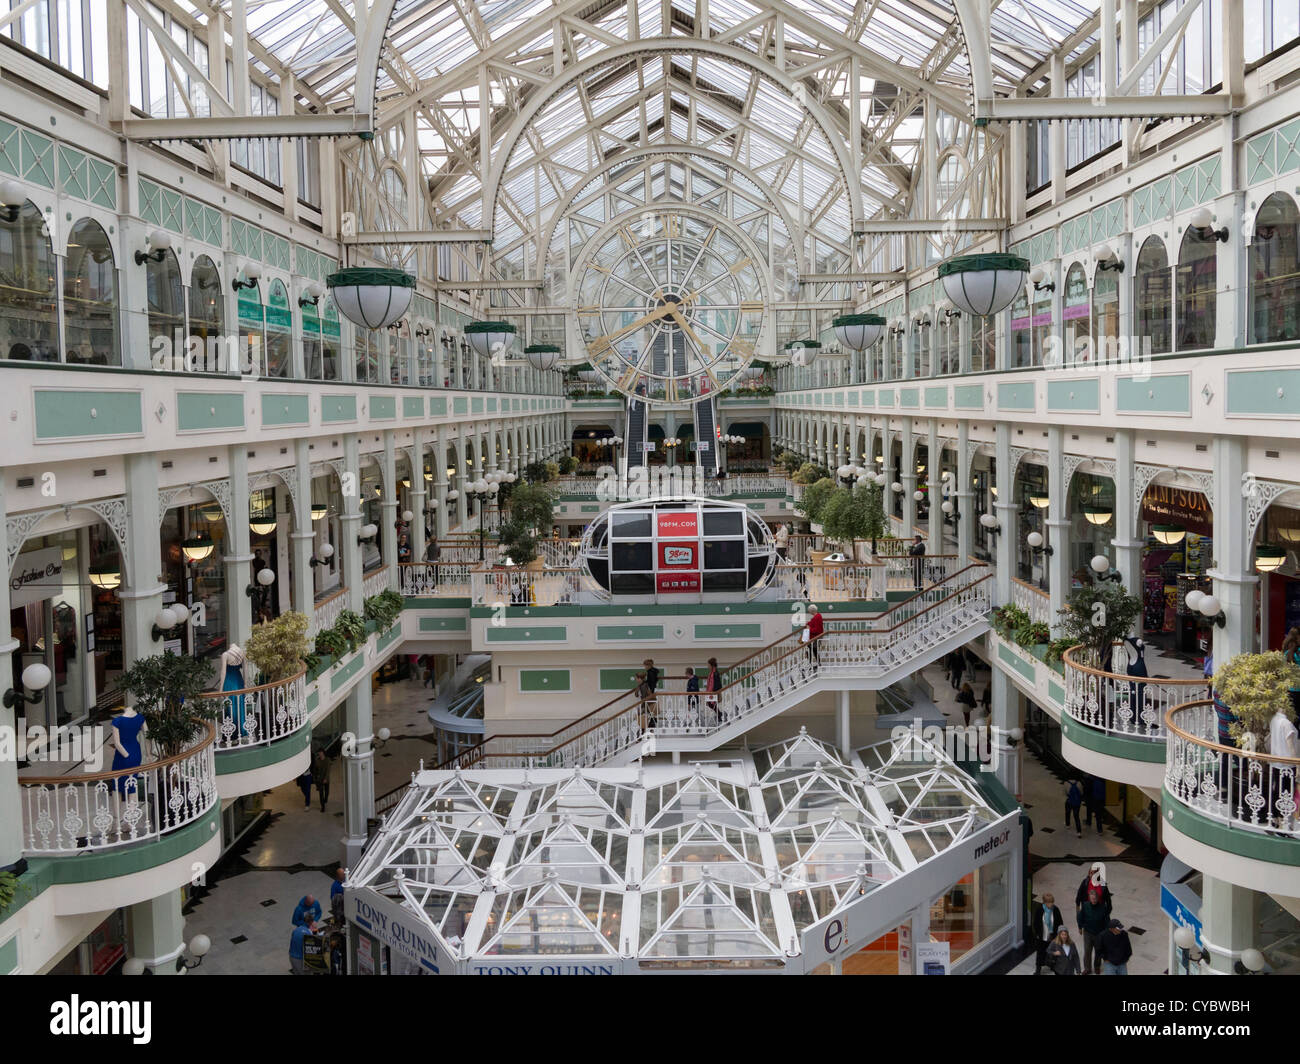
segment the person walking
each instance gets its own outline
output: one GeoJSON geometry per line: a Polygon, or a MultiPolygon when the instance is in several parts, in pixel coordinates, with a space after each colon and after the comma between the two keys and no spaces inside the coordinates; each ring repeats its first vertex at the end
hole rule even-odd
{"type": "Polygon", "coordinates": [[[810,607],[813,611],[806,624],[807,640],[810,650],[812,662],[819,664],[819,641],[824,631],[824,619],[818,607],[814,605],[810,607]]]}
{"type": "Polygon", "coordinates": [[[1055,941],[1048,947],[1047,956],[1051,967],[1056,975],[1080,975],[1080,963],[1078,950],[1065,928],[1061,928],[1055,941]]]}
{"type": "Polygon", "coordinates": [[[661,675],[654,663],[653,659],[648,658],[643,661],[645,671],[646,681],[650,689],[650,694],[653,695],[659,685],[661,675]]]}
{"type": "Polygon", "coordinates": [[[1090,827],[1095,819],[1098,834],[1102,834],[1102,820],[1105,808],[1106,786],[1106,780],[1089,774],[1085,779],[1084,798],[1086,809],[1086,824],[1090,827]]]}
{"type": "Polygon", "coordinates": [[[1044,893],[1041,903],[1035,906],[1031,920],[1031,924],[1036,950],[1036,962],[1034,974],[1039,975],[1044,967],[1050,967],[1047,955],[1048,950],[1060,931],[1064,928],[1064,921],[1060,909],[1055,904],[1054,896],[1050,893],[1044,893]]]}
{"type": "Polygon", "coordinates": [[[304,960],[304,943],[306,938],[311,932],[307,925],[299,924],[292,929],[289,950],[289,956],[292,975],[305,975],[304,960]]]}
{"type": "Polygon", "coordinates": [[[1078,913],[1078,926],[1083,938],[1083,964],[1084,974],[1100,974],[1102,957],[1097,948],[1101,936],[1108,931],[1111,915],[1111,903],[1100,885],[1090,884],[1078,913]]]}
{"type": "Polygon", "coordinates": [[[323,746],[316,751],[312,761],[312,776],[314,784],[317,790],[321,812],[325,811],[330,789],[330,773],[331,761],[323,746]]]}
{"type": "Polygon", "coordinates": [[[1101,975],[1127,975],[1127,962],[1132,956],[1133,950],[1129,935],[1118,919],[1110,919],[1107,931],[1100,935],[1096,948],[1101,957],[1101,975]]]}
{"type": "Polygon", "coordinates": [[[716,658],[710,657],[708,661],[709,670],[706,679],[705,689],[709,696],[705,699],[707,707],[715,713],[719,724],[721,721],[721,713],[718,694],[722,688],[722,681],[716,658]]]}
{"type": "Polygon", "coordinates": [[[332,916],[337,920],[342,921],[343,917],[346,870],[340,866],[336,869],[330,890],[330,904],[332,916]]]}
{"type": "Polygon", "coordinates": [[[976,699],[970,682],[965,682],[956,696],[956,701],[962,710],[965,726],[969,726],[971,721],[971,715],[976,705],[976,699]]]}
{"type": "Polygon", "coordinates": [[[635,694],[638,700],[638,714],[643,731],[654,727],[656,723],[652,715],[653,705],[652,699],[653,689],[649,686],[645,671],[640,671],[635,674],[635,694]]]}
{"type": "Polygon", "coordinates": [[[918,592],[922,590],[923,584],[923,578],[924,560],[926,552],[925,538],[918,532],[914,537],[913,543],[909,546],[908,555],[913,558],[914,591],[918,592]]]}
{"type": "Polygon", "coordinates": [[[1065,825],[1068,829],[1072,816],[1078,837],[1082,839],[1082,830],[1080,822],[1079,811],[1082,801],[1082,793],[1077,780],[1070,780],[1065,802],[1065,825]]]}
{"type": "Polygon", "coordinates": [[[304,809],[310,809],[311,803],[311,789],[313,782],[312,770],[309,765],[296,779],[296,782],[304,796],[304,809]]]}
{"type": "Polygon", "coordinates": [[[961,679],[966,667],[966,659],[963,651],[959,649],[950,653],[948,665],[951,683],[954,690],[959,690],[961,686],[961,679]]]}
{"type": "Polygon", "coordinates": [[[685,671],[686,677],[686,690],[688,694],[687,704],[689,713],[693,722],[699,723],[698,711],[699,699],[697,693],[700,689],[700,680],[692,667],[687,667],[685,671]]]}

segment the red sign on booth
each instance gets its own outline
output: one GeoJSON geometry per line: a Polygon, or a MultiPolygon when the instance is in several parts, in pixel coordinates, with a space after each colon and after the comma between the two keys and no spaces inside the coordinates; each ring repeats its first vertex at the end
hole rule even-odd
{"type": "Polygon", "coordinates": [[[659,593],[698,593],[702,588],[698,514],[694,512],[662,512],[656,515],[657,525],[656,588],[659,593]]]}

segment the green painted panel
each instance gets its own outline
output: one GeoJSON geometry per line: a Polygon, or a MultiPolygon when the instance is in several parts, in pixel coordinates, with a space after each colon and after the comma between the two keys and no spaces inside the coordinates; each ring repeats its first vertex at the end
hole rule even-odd
{"type": "Polygon", "coordinates": [[[178,431],[186,431],[238,428],[244,427],[243,394],[236,393],[177,392],[176,398],[177,402],[176,414],[178,431]]]}
{"type": "Polygon", "coordinates": [[[1065,701],[1064,691],[1061,685],[1054,680],[1048,680],[1048,692],[1050,697],[1059,705],[1063,706],[1065,701]]]}
{"type": "Polygon", "coordinates": [[[8,122],[0,121],[0,171],[15,176],[19,173],[20,165],[19,134],[18,127],[8,122]]]}
{"type": "Polygon", "coordinates": [[[567,629],[563,626],[531,626],[527,628],[519,627],[489,627],[486,631],[486,641],[503,643],[512,642],[564,642],[567,638],[567,629]]]}
{"type": "Polygon", "coordinates": [[[328,423],[332,422],[353,421],[357,420],[357,404],[355,395],[328,395],[322,397],[322,422],[328,423]]]}
{"type": "Polygon", "coordinates": [[[961,409],[982,409],[984,404],[984,391],[982,385],[959,385],[954,387],[954,407],[961,409]]]}
{"type": "Polygon", "coordinates": [[[878,393],[879,406],[884,407],[894,407],[894,389],[890,388],[881,388],[878,393]]]}
{"type": "Polygon", "coordinates": [[[431,397],[429,400],[429,414],[432,416],[445,416],[447,413],[447,402],[446,397],[431,397]]]}
{"type": "Polygon", "coordinates": [[[703,639],[715,640],[728,638],[739,639],[750,639],[761,638],[763,633],[761,624],[695,624],[694,629],[694,638],[698,640],[703,639]]]}
{"type": "Polygon", "coordinates": [[[875,392],[865,390],[861,392],[861,402],[864,407],[874,407],[876,404],[876,397],[875,392]]]}
{"type": "Polygon", "coordinates": [[[420,632],[459,631],[463,632],[467,630],[467,619],[463,617],[420,617],[418,626],[420,632]]]}
{"type": "Polygon", "coordinates": [[[309,423],[309,396],[305,394],[271,393],[263,396],[262,409],[262,427],[290,425],[300,425],[309,423]]]}
{"type": "Polygon", "coordinates": [[[337,691],[348,684],[365,666],[365,657],[363,649],[353,653],[352,661],[339,667],[331,677],[331,691],[337,691]]]}
{"type": "Polygon", "coordinates": [[[1036,672],[1033,666],[1004,645],[998,645],[998,658],[1011,667],[1023,677],[1030,684],[1036,684],[1036,672]]]}
{"type": "Polygon", "coordinates": [[[632,625],[628,626],[614,625],[606,625],[597,627],[597,641],[640,640],[662,640],[664,636],[664,627],[660,625],[632,625]]]}
{"type": "Polygon", "coordinates": [[[396,418],[396,396],[382,396],[370,395],[369,400],[369,411],[371,420],[387,420],[396,418]]]}
{"type": "Polygon", "coordinates": [[[944,408],[947,406],[948,398],[948,391],[947,387],[927,387],[925,390],[924,402],[926,407],[931,408],[935,407],[944,408]]]}
{"type": "Polygon", "coordinates": [[[485,410],[489,413],[495,413],[497,410],[497,399],[493,397],[488,397],[486,401],[487,405],[485,410]]]}
{"type": "Polygon", "coordinates": [[[14,934],[9,940],[0,945],[0,974],[11,974],[17,969],[19,960],[18,951],[18,935],[14,934]]]}
{"type": "Polygon", "coordinates": [[[841,392],[836,392],[834,396],[834,405],[838,407],[844,406],[844,394],[841,392]]]}
{"type": "Polygon", "coordinates": [[[1078,411],[1099,412],[1100,387],[1098,378],[1072,378],[1067,380],[1048,381],[1047,386],[1047,411],[1078,411]]]}
{"type": "Polygon", "coordinates": [[[1229,415],[1275,416],[1293,418],[1300,414],[1300,369],[1275,368],[1256,371],[1228,371],[1226,408],[1229,415]]]}
{"type": "Polygon", "coordinates": [[[855,391],[851,391],[847,393],[847,402],[850,407],[855,407],[859,405],[859,393],[855,391]]]}
{"type": "Polygon", "coordinates": [[[116,166],[93,157],[88,157],[88,180],[91,203],[116,211],[117,203],[117,175],[116,166]]]}
{"type": "Polygon", "coordinates": [[[1151,741],[1135,737],[1126,737],[1107,733],[1079,722],[1067,714],[1063,714],[1060,721],[1062,737],[1067,738],[1074,744],[1099,753],[1131,761],[1159,764],[1165,761],[1165,741],[1151,741]]]}
{"type": "Polygon", "coordinates": [[[36,388],[34,394],[36,440],[46,440],[143,435],[142,393],[138,391],[84,391],[36,388]]]}
{"type": "Polygon", "coordinates": [[[199,849],[218,833],[220,822],[220,802],[216,801],[212,809],[200,819],[179,830],[170,832],[155,840],[137,845],[89,853],[85,856],[63,857],[50,861],[50,870],[55,883],[81,883],[106,880],[161,866],[199,849]]]}
{"type": "Polygon", "coordinates": [[[1293,867],[1300,865],[1300,847],[1289,833],[1276,834],[1234,828],[1196,813],[1162,787],[1161,813],[1167,823],[1176,830],[1211,847],[1250,859],[1293,867]]]}
{"type": "Polygon", "coordinates": [[[239,749],[217,752],[215,757],[217,775],[227,775],[265,767],[282,762],[296,755],[308,746],[311,736],[311,728],[302,727],[292,734],[275,742],[239,749]]]}
{"type": "Polygon", "coordinates": [[[1035,407],[1035,387],[1033,381],[1023,381],[1019,382],[998,383],[997,400],[999,410],[1033,411],[1035,407]]]}
{"type": "Polygon", "coordinates": [[[51,189],[55,187],[55,166],[53,141],[39,134],[23,130],[21,134],[23,176],[28,180],[45,188],[51,189]]]}
{"type": "Polygon", "coordinates": [[[467,398],[462,396],[458,396],[453,398],[453,413],[456,415],[464,415],[469,413],[469,406],[467,398]]]}
{"type": "Polygon", "coordinates": [[[403,396],[403,418],[422,417],[425,409],[423,397],[403,396]]]}
{"type": "Polygon", "coordinates": [[[907,387],[899,389],[899,407],[916,408],[919,404],[919,389],[915,387],[907,387]]]}
{"type": "Polygon", "coordinates": [[[624,669],[614,668],[606,668],[599,670],[599,690],[606,692],[624,692],[633,689],[636,685],[637,666],[624,669]]]}
{"type": "Polygon", "coordinates": [[[580,510],[581,513],[600,513],[602,508],[598,505],[583,505],[580,510]]]}
{"type": "Polygon", "coordinates": [[[519,677],[519,690],[524,693],[535,692],[567,692],[571,690],[570,669],[557,670],[520,670],[519,677]]]}
{"type": "Polygon", "coordinates": [[[479,414],[483,413],[484,407],[484,401],[482,397],[476,397],[471,398],[471,412],[474,414],[479,414]]]}
{"type": "Polygon", "coordinates": [[[1118,412],[1127,413],[1190,414],[1190,403],[1191,377],[1189,373],[1153,376],[1145,380],[1130,376],[1118,378],[1116,390],[1116,408],[1118,412]]]}

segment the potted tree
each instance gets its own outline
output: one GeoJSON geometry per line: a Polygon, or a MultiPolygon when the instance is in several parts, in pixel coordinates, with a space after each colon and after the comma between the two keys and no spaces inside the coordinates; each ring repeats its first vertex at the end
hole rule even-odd
{"type": "Polygon", "coordinates": [[[1276,713],[1283,713],[1288,721],[1295,722],[1295,716],[1290,697],[1291,687],[1300,688],[1300,667],[1293,664],[1279,651],[1237,655],[1216,669],[1213,679],[1215,699],[1229,710],[1235,719],[1229,724],[1229,734],[1241,750],[1267,751],[1271,721],[1276,713]]]}
{"type": "Polygon", "coordinates": [[[294,611],[289,611],[272,620],[254,626],[250,631],[245,647],[247,657],[257,668],[264,682],[273,682],[293,677],[304,667],[303,663],[310,653],[307,636],[308,622],[304,614],[294,611]]]}
{"type": "Polygon", "coordinates": [[[543,484],[534,483],[517,486],[510,499],[510,519],[500,530],[501,549],[516,563],[535,570],[543,568],[543,562],[537,551],[537,536],[550,529],[554,516],[555,493],[543,484]]]}
{"type": "MultiPolygon", "coordinates": [[[[820,527],[826,505],[838,489],[834,481],[828,477],[824,477],[809,485],[795,505],[797,511],[804,515],[812,525],[820,527]]],[[[814,551],[810,553],[811,564],[818,565],[823,563],[828,551],[814,551]]]]}
{"type": "Polygon", "coordinates": [[[122,690],[134,699],[134,707],[144,718],[150,738],[164,758],[180,754],[202,734],[203,721],[215,718],[219,712],[215,703],[202,697],[209,688],[213,668],[210,662],[187,655],[167,653],[138,659],[122,672],[119,683],[122,690]]]}
{"type": "Polygon", "coordinates": [[[1072,591],[1064,608],[1060,611],[1062,636],[1072,638],[1076,645],[1082,645],[1087,662],[1106,672],[1110,672],[1114,645],[1128,635],[1142,611],[1142,602],[1119,584],[1108,584],[1079,587],[1072,591]]]}

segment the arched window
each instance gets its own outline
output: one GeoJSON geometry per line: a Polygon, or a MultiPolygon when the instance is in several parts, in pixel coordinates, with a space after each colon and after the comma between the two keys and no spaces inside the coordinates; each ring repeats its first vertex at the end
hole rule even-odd
{"type": "Polygon", "coordinates": [[[266,345],[266,376],[284,378],[291,374],[291,315],[287,291],[281,280],[272,280],[268,287],[265,311],[266,345]]]}
{"type": "Polygon", "coordinates": [[[1093,320],[1092,325],[1093,349],[1092,358],[1094,362],[1110,363],[1116,361],[1119,335],[1119,281],[1117,271],[1096,269],[1094,277],[1092,299],[1093,320]]]}
{"type": "Polygon", "coordinates": [[[1063,351],[1062,364],[1066,366],[1092,361],[1091,310],[1090,296],[1086,271],[1081,263],[1072,264],[1066,274],[1063,298],[1063,351]]]}
{"type": "Polygon", "coordinates": [[[323,364],[322,325],[320,313],[320,304],[308,301],[301,305],[300,313],[304,358],[304,371],[308,379],[323,379],[324,368],[323,364]]]}
{"type": "Polygon", "coordinates": [[[209,372],[240,372],[238,365],[230,365],[231,352],[219,341],[224,333],[224,303],[219,273],[213,261],[207,255],[199,255],[195,260],[191,273],[191,281],[188,297],[189,321],[189,336],[203,342],[203,365],[209,372]]]}
{"type": "Polygon", "coordinates": [[[69,235],[64,278],[64,306],[66,361],[74,364],[121,365],[118,325],[118,299],[116,271],[112,247],[102,227],[95,220],[83,219],[76,223],[69,235]]]}
{"type": "Polygon", "coordinates": [[[913,319],[910,338],[912,347],[914,377],[930,377],[931,365],[931,320],[928,313],[923,313],[913,319]]]}
{"type": "Polygon", "coordinates": [[[0,213],[0,357],[18,360],[58,361],[54,256],[43,215],[30,201],[25,201],[12,221],[0,213]]]}
{"type": "Polygon", "coordinates": [[[946,309],[938,309],[936,313],[936,328],[938,332],[938,374],[943,375],[960,372],[959,336],[960,332],[960,317],[946,309]]]}
{"type": "MultiPolygon", "coordinates": [[[[1144,242],[1138,256],[1134,279],[1137,334],[1143,344],[1149,340],[1152,355],[1171,352],[1171,281],[1167,255],[1162,241],[1153,235],[1144,242]]],[[[1132,352],[1134,357],[1140,352],[1132,352]]]]}
{"type": "Polygon", "coordinates": [[[1217,270],[1216,256],[1218,241],[1213,235],[1202,236],[1196,228],[1189,228],[1184,236],[1180,247],[1176,276],[1177,322],[1175,333],[1176,348],[1180,351],[1210,348],[1215,343],[1217,270]]]}
{"type": "Polygon", "coordinates": [[[175,348],[177,336],[184,337],[185,309],[181,271],[175,253],[170,249],[165,249],[161,263],[150,259],[145,263],[150,343],[153,350],[156,340],[164,339],[175,348]]]}
{"type": "Polygon", "coordinates": [[[337,309],[330,297],[323,297],[324,307],[321,318],[321,331],[323,354],[324,380],[340,380],[339,355],[341,343],[341,325],[337,309]]]}
{"type": "Polygon", "coordinates": [[[1032,341],[1033,365],[1045,365],[1051,339],[1054,335],[1053,292],[1044,288],[1035,290],[1033,294],[1032,341]]]}
{"type": "Polygon", "coordinates": [[[1250,250],[1251,328],[1250,343],[1267,343],[1300,338],[1300,250],[1298,246],[1298,225],[1300,218],[1295,202],[1285,194],[1276,192],[1264,201],[1256,217],[1250,250]]]}

